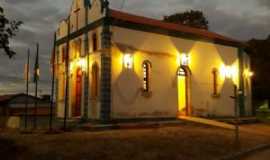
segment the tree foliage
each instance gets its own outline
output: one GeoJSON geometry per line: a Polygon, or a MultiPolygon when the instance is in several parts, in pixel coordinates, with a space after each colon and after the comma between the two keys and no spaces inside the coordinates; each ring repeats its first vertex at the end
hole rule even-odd
{"type": "Polygon", "coordinates": [[[269,70],[270,66],[270,34],[267,39],[263,40],[251,39],[253,40],[248,41],[248,45],[247,52],[249,53],[251,61],[251,67],[254,72],[255,72],[255,76],[253,78],[253,83],[252,81],[253,87],[253,97],[256,99],[270,99],[270,83],[266,83],[270,81],[270,74],[269,70]]]}
{"type": "Polygon", "coordinates": [[[19,27],[22,23],[21,21],[10,20],[7,18],[6,17],[4,13],[4,9],[0,6],[0,50],[4,50],[4,52],[11,58],[14,54],[15,56],[15,52],[11,50],[9,46],[10,42],[10,39],[16,35],[14,34],[18,31],[19,27]]]}
{"type": "Polygon", "coordinates": [[[208,24],[209,24],[208,20],[207,20],[202,11],[192,10],[181,13],[177,13],[169,16],[165,16],[164,19],[165,22],[169,22],[179,24],[185,25],[196,28],[208,30],[209,28],[208,24]]]}

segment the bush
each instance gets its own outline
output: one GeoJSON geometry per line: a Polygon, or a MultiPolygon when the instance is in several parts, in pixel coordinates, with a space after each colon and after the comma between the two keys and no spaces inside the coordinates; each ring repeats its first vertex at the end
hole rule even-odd
{"type": "Polygon", "coordinates": [[[257,118],[263,121],[270,122],[270,110],[268,106],[268,104],[263,104],[265,105],[260,106],[258,110],[257,111],[257,115],[256,113],[257,118]]]}

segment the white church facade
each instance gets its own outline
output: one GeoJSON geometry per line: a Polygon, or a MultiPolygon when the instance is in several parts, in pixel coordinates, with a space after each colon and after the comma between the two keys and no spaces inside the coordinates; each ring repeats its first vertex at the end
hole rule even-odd
{"type": "Polygon", "coordinates": [[[57,117],[62,118],[66,115],[69,118],[75,118],[92,120],[109,121],[126,119],[169,118],[176,118],[180,115],[211,117],[230,117],[235,115],[235,106],[238,106],[240,116],[250,116],[252,111],[251,100],[251,71],[249,63],[249,57],[244,50],[245,45],[240,42],[213,32],[165,22],[149,18],[134,15],[111,9],[107,0],[96,0],[89,4],[82,0],[74,0],[72,4],[68,18],[60,22],[56,35],[55,45],[56,49],[57,79],[57,117]],[[237,100],[231,98],[237,93],[237,100]]]}

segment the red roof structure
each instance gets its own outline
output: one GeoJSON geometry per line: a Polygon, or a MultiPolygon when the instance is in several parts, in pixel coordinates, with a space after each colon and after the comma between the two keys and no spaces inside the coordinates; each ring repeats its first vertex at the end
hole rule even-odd
{"type": "Polygon", "coordinates": [[[208,30],[194,28],[179,24],[170,23],[159,20],[154,19],[135,15],[111,9],[110,12],[110,16],[114,19],[138,24],[151,26],[167,30],[179,32],[195,36],[212,41],[219,41],[239,46],[243,46],[245,44],[244,43],[237,40],[232,39],[213,32],[207,31],[208,30]]]}

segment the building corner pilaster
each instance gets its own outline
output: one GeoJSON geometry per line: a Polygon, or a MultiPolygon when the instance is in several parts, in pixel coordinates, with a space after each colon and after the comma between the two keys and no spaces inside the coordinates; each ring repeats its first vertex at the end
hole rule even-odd
{"type": "Polygon", "coordinates": [[[244,79],[243,75],[244,69],[244,49],[242,48],[238,48],[238,52],[239,66],[239,86],[238,91],[241,91],[239,92],[238,93],[238,101],[239,111],[240,116],[245,116],[245,104],[244,89],[245,91],[244,84],[244,79]]]}
{"type": "Polygon", "coordinates": [[[102,46],[101,53],[101,72],[100,93],[100,101],[101,105],[100,110],[100,119],[102,123],[109,123],[111,119],[111,62],[111,37],[112,35],[110,30],[109,11],[109,1],[105,0],[103,2],[103,11],[105,11],[105,17],[103,23],[101,37],[101,48],[102,46]]]}

